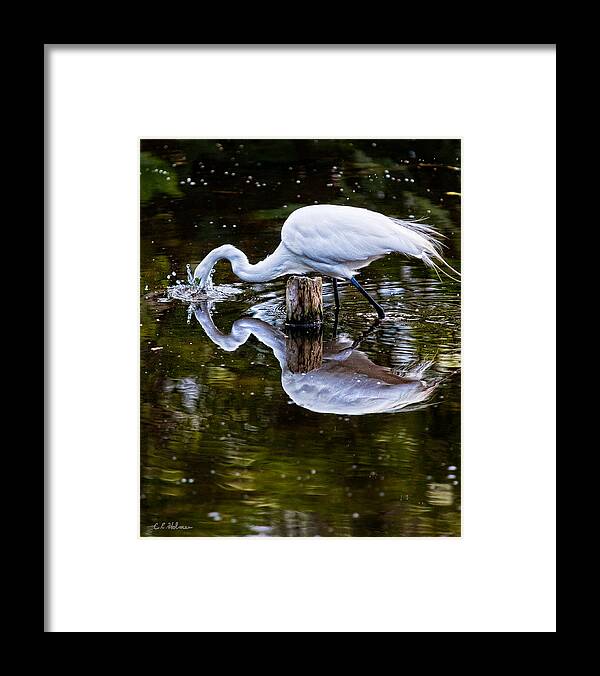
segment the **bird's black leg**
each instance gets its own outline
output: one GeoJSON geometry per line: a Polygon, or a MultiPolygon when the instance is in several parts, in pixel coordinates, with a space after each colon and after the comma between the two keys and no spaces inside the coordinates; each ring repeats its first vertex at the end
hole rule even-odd
{"type": "Polygon", "coordinates": [[[336,311],[340,309],[340,303],[338,290],[337,281],[335,278],[332,278],[333,290],[334,295],[334,299],[336,311]]]}
{"type": "Polygon", "coordinates": [[[337,278],[331,278],[333,287],[335,310],[333,330],[333,340],[335,340],[337,336],[338,319],[339,317],[340,303],[337,282],[337,278]]]}
{"type": "Polygon", "coordinates": [[[376,310],[379,318],[381,319],[385,317],[384,311],[382,308],[370,295],[359,283],[353,276],[350,280],[351,284],[357,288],[359,292],[363,295],[376,310]]]}
{"type": "Polygon", "coordinates": [[[335,308],[334,321],[332,332],[332,340],[335,340],[337,336],[338,323],[339,313],[339,308],[335,308]]]}

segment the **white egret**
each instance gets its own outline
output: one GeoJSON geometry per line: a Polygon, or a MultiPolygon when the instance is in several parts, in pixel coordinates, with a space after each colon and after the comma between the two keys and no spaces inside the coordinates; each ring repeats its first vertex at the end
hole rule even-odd
{"type": "Polygon", "coordinates": [[[443,271],[437,263],[442,263],[455,272],[441,256],[440,234],[433,228],[420,222],[399,220],[367,209],[341,205],[311,205],[294,210],[285,221],[281,231],[281,242],[274,252],[256,264],[250,264],[246,255],[233,245],[224,245],[212,250],[188,276],[188,281],[204,288],[209,281],[214,265],[221,259],[229,259],[234,274],[244,281],[263,282],[285,275],[315,272],[330,277],[333,281],[335,304],[339,309],[338,280],[347,280],[374,306],[380,319],[385,316],[384,311],[355,278],[358,270],[387,254],[397,252],[419,259],[428,266],[443,271]]]}
{"type": "Polygon", "coordinates": [[[282,387],[293,402],[303,408],[319,413],[331,413],[341,415],[360,415],[376,413],[393,413],[422,406],[431,398],[441,382],[441,378],[428,377],[424,374],[433,363],[429,361],[411,367],[400,373],[374,363],[362,352],[356,349],[358,342],[341,336],[324,346],[321,366],[305,373],[294,373],[289,368],[286,335],[278,329],[259,319],[244,316],[234,322],[228,335],[221,332],[215,325],[205,304],[195,309],[195,316],[210,340],[223,349],[230,352],[235,351],[252,335],[272,350],[280,365],[282,387]]]}

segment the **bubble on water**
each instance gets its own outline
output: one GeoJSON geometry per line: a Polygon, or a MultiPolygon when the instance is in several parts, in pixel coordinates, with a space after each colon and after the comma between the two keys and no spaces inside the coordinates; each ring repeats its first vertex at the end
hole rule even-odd
{"type": "Polygon", "coordinates": [[[358,519],[360,515],[358,515],[360,514],[356,512],[352,514],[352,518],[357,519],[358,519]]]}

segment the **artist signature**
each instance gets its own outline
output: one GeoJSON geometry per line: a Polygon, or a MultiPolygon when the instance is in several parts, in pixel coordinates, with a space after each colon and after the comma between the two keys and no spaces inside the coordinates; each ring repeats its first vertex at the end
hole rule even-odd
{"type": "Polygon", "coordinates": [[[193,526],[186,525],[182,525],[177,521],[172,521],[166,522],[156,522],[152,525],[153,530],[186,530],[193,529],[193,526]]]}

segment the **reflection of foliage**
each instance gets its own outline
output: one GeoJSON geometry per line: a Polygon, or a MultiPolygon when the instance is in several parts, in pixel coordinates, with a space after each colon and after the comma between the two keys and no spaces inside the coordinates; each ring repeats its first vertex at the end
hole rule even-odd
{"type": "MultiPolygon", "coordinates": [[[[455,536],[460,534],[460,489],[447,477],[449,465],[459,465],[459,418],[454,402],[458,402],[456,391],[446,389],[443,405],[406,414],[356,417],[324,416],[289,404],[280,384],[280,368],[269,350],[253,339],[232,353],[217,350],[195,325],[185,323],[185,307],[160,303],[142,303],[142,422],[143,512],[142,535],[251,535],[253,526],[269,526],[271,535],[436,535],[455,536]],[[160,520],[178,520],[195,528],[186,532],[148,532],[148,525],[160,520]],[[207,516],[218,512],[219,521],[207,516]]],[[[412,356],[417,356],[426,336],[428,353],[442,351],[456,343],[449,325],[411,323],[407,330],[384,326],[390,333],[366,339],[363,349],[376,351],[378,363],[398,364],[397,345],[406,349],[417,335],[412,356]]],[[[229,331],[230,320],[222,320],[223,331],[229,331]]]]}
{"type": "Polygon", "coordinates": [[[170,172],[169,166],[165,161],[148,152],[142,152],[140,156],[140,198],[143,203],[148,202],[157,194],[161,193],[175,197],[181,196],[182,194],[177,185],[177,178],[175,174],[170,172]]]}
{"type": "Polygon", "coordinates": [[[405,202],[410,207],[412,212],[418,217],[427,217],[430,222],[438,228],[443,228],[453,226],[452,221],[447,210],[433,203],[429,198],[413,194],[407,196],[405,202]]]}
{"type": "Polygon", "coordinates": [[[295,207],[317,203],[346,204],[373,209],[401,218],[430,215],[430,224],[445,226],[449,220],[458,221],[460,202],[453,195],[460,193],[460,172],[455,169],[460,163],[460,142],[453,140],[434,141],[422,140],[369,141],[365,140],[267,140],[142,140],[142,173],[142,200],[146,206],[151,195],[160,192],[169,196],[182,196],[180,212],[195,230],[194,236],[202,235],[208,239],[227,235],[234,224],[241,244],[247,225],[251,226],[253,240],[260,221],[263,225],[262,234],[281,223],[295,207]]]}
{"type": "Polygon", "coordinates": [[[291,212],[305,205],[304,204],[296,203],[289,203],[283,207],[271,209],[265,209],[253,211],[248,214],[248,218],[256,222],[274,220],[278,220],[281,224],[291,212]]]}

